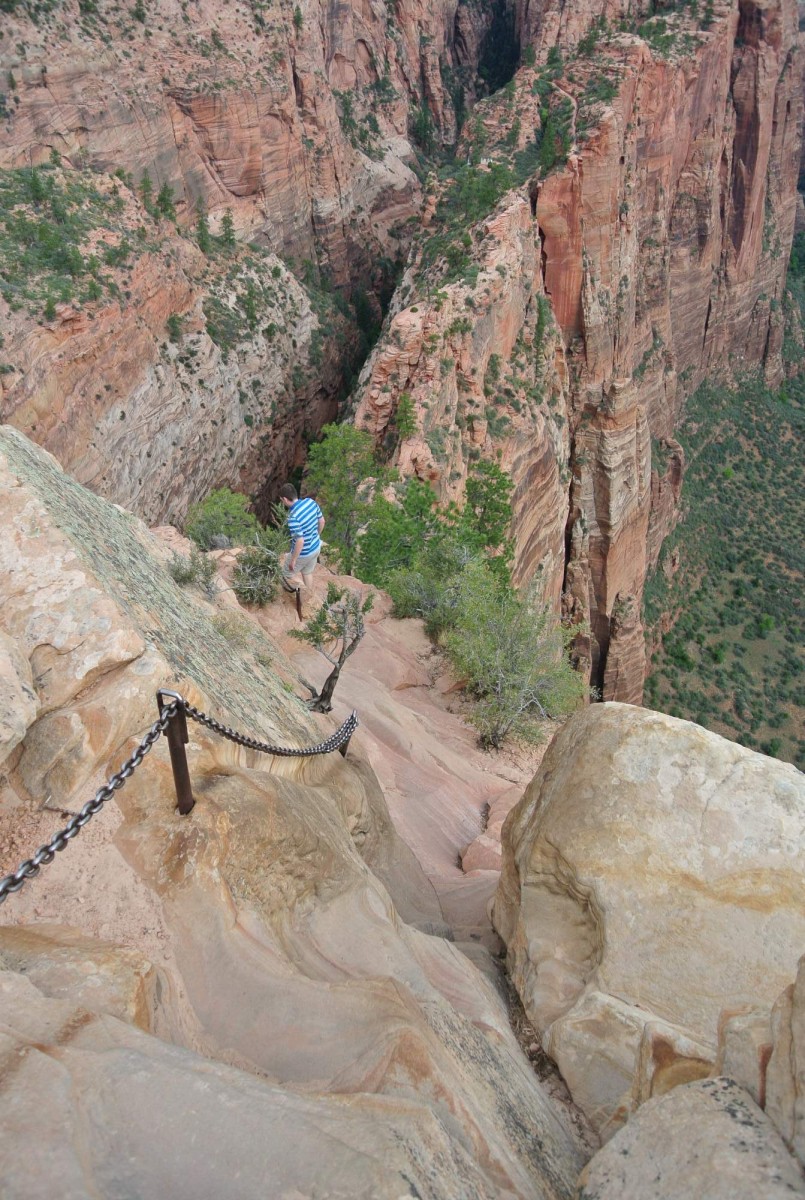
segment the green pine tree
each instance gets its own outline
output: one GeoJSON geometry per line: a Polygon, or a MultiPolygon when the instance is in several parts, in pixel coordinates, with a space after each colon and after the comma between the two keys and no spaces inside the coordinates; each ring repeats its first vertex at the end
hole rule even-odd
{"type": "Polygon", "coordinates": [[[224,247],[228,249],[233,249],[236,244],[234,224],[232,213],[230,209],[227,209],[224,214],[221,226],[221,241],[224,247]]]}

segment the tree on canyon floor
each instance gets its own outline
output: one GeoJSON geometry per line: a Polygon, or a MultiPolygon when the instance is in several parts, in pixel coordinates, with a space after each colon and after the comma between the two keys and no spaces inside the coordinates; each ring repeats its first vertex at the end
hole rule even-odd
{"type": "Polygon", "coordinates": [[[307,684],[313,695],[309,705],[313,711],[328,712],[332,710],[332,698],[344,664],[357,648],[365,633],[365,616],[373,606],[374,594],[370,593],[364,597],[358,590],[347,590],[330,582],[324,604],[317,613],[307,621],[303,628],[290,631],[292,636],[313,646],[331,664],[332,669],[320,691],[307,684]]]}
{"type": "MultiPolygon", "coordinates": [[[[686,455],[683,517],[663,546],[658,566],[647,582],[643,600],[644,620],[654,645],[651,673],[646,684],[646,704],[688,719],[751,748],[805,766],[805,619],[801,600],[805,561],[805,514],[800,457],[793,451],[805,434],[805,377],[793,374],[780,394],[771,393],[760,378],[744,378],[734,387],[706,382],[688,399],[677,435],[686,455]]],[[[796,283],[796,272],[788,277],[790,291],[796,283]]],[[[660,444],[651,453],[663,454],[660,444]]]]}

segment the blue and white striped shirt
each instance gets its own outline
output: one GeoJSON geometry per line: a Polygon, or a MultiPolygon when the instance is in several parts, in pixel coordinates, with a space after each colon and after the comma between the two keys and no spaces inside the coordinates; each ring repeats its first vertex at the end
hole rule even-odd
{"type": "Polygon", "coordinates": [[[321,542],[318,531],[318,523],[322,516],[322,512],[314,499],[310,498],[304,498],[296,501],[288,511],[287,520],[291,537],[290,548],[292,552],[296,541],[300,536],[304,539],[300,557],[307,556],[316,552],[320,549],[321,542]]]}

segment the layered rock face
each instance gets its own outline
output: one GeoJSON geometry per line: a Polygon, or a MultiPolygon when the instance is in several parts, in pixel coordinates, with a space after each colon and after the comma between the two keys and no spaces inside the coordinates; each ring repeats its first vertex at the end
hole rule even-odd
{"type": "MultiPolygon", "coordinates": [[[[372,308],[409,244],[406,223],[419,208],[420,191],[407,132],[411,113],[426,104],[436,139],[455,137],[454,105],[472,99],[478,58],[492,15],[457,10],[457,3],[347,6],[189,3],[161,0],[131,10],[101,3],[12,6],[5,12],[0,50],[0,170],[37,166],[60,154],[66,178],[80,178],[126,203],[112,238],[103,231],[80,244],[82,255],[102,260],[126,238],[133,246],[123,269],[102,274],[116,285],[110,297],[83,297],[43,315],[46,291],[31,304],[5,285],[0,291],[0,419],[12,423],[53,453],[81,481],[153,522],[183,519],[189,504],[223,483],[249,490],[264,507],[292,468],[303,463],[307,443],[336,412],[356,346],[356,330],[334,306],[329,289],[367,288],[372,308]],[[257,243],[251,254],[200,254],[192,243],[199,210],[218,236],[228,210],[239,241],[257,243]],[[157,228],[135,199],[147,174],[155,197],[166,188],[184,238],[165,220],[157,228]]],[[[52,279],[47,286],[58,302],[61,280],[52,279]]]]}
{"type": "MultiPolygon", "coordinates": [[[[582,1155],[519,1051],[498,994],[450,942],[422,931],[444,929],[439,903],[417,861],[394,833],[380,788],[355,736],[347,758],[277,759],[242,750],[194,725],[188,752],[196,805],[190,817],[178,816],[164,740],[76,841],[2,910],[0,959],[6,1043],[18,1070],[5,1092],[2,1173],[4,1196],[45,1195],[66,1178],[75,1197],[109,1189],[189,1196],[209,1187],[199,1179],[199,1143],[215,1146],[213,1178],[224,1180],[238,1162],[234,1195],[250,1195],[262,1175],[302,1193],[338,1179],[352,1194],[570,1197],[582,1155]],[[34,1170],[21,1149],[51,1130],[34,1170]]],[[[6,521],[2,631],[22,652],[8,662],[11,690],[30,698],[14,728],[5,723],[1,837],[5,867],[50,836],[120,761],[155,716],[154,689],[170,684],[224,721],[276,743],[310,745],[325,733],[294,694],[295,671],[278,648],[224,591],[215,606],[176,587],[164,565],[169,553],[137,519],[85,490],[15,430],[2,432],[2,503],[6,521]]]]}
{"type": "MultiPolygon", "coordinates": [[[[473,267],[497,266],[508,278],[497,291],[479,274],[463,314],[475,385],[486,377],[493,354],[511,366],[518,338],[533,343],[531,310],[540,294],[548,300],[560,333],[560,413],[570,432],[558,454],[545,454],[541,417],[521,422],[523,388],[547,390],[541,367],[536,378],[515,366],[495,404],[499,420],[425,456],[418,438],[397,451],[401,468],[438,479],[442,492],[459,493],[471,454],[499,455],[512,468],[517,490],[514,525],[521,581],[540,564],[552,571],[546,594],[566,590],[567,612],[590,623],[590,670],[605,699],[640,701],[644,666],[639,609],[644,581],[674,516],[684,462],[672,435],[683,394],[707,375],[760,368],[771,382],[781,379],[781,299],[794,222],[802,111],[802,61],[792,0],[720,8],[706,28],[675,12],[613,36],[591,35],[592,12],[560,6],[519,6],[520,37],[535,44],[539,68],[521,67],[511,88],[479,105],[464,145],[483,169],[507,163],[526,176],[516,199],[509,194],[466,242],[473,267]],[[558,96],[563,106],[569,154],[563,167],[527,171],[517,157],[558,96]],[[528,253],[513,256],[510,223],[503,218],[519,201],[531,209],[528,253]],[[532,532],[565,522],[563,553],[553,563],[532,532]],[[599,42],[576,54],[583,34],[599,42]],[[500,428],[500,411],[509,419],[511,430],[500,428]],[[558,472],[563,499],[554,494],[558,472]]],[[[412,307],[423,330],[443,337],[450,326],[428,246],[405,280],[410,289],[361,385],[358,420],[379,433],[403,389],[419,400],[423,429],[442,420],[452,433],[454,379],[433,374],[432,355],[405,344],[402,372],[390,371],[396,329],[408,324],[412,307]]],[[[613,5],[602,13],[612,22],[625,15],[613,5]]],[[[466,388],[467,364],[461,364],[459,388],[466,388]]]]}
{"type": "MultiPolygon", "coordinates": [[[[493,920],[507,945],[510,970],[524,1004],[576,1100],[605,1138],[643,1101],[714,1070],[720,1032],[732,1016],[773,1003],[793,975],[805,935],[801,897],[805,873],[805,782],[794,768],[732,744],[689,723],[622,705],[605,703],[573,717],[554,740],[533,783],[504,826],[504,864],[493,920]]],[[[757,1061],[742,1079],[762,1102],[757,1061]]]]}
{"type": "Polygon", "coordinates": [[[334,7],[307,0],[298,5],[219,5],[209,0],[150,0],[141,17],[99,2],[90,13],[71,5],[29,16],[25,4],[4,17],[3,71],[13,73],[15,84],[0,150],[1,166],[23,166],[46,161],[54,148],[71,164],[110,173],[122,167],[138,180],[147,169],[157,188],[166,182],[173,190],[180,214],[189,217],[201,203],[216,228],[226,208],[231,208],[238,228],[260,237],[284,256],[323,260],[335,283],[349,280],[357,268],[356,249],[364,267],[373,253],[395,251],[389,226],[411,215],[417,180],[406,165],[408,107],[427,90],[447,134],[453,121],[451,100],[439,73],[439,64],[460,66],[461,50],[454,49],[455,0],[433,6],[405,5],[395,14],[382,5],[334,7]]]}
{"type": "MultiPolygon", "coordinates": [[[[101,208],[90,246],[96,259],[122,255],[124,262],[103,273],[105,293],[97,299],[57,303],[49,320],[0,299],[5,320],[0,379],[0,415],[49,449],[77,480],[153,522],[183,519],[192,503],[223,484],[275,496],[291,465],[302,460],[307,439],[334,415],[343,357],[354,343],[354,331],[329,297],[313,296],[275,254],[264,250],[230,251],[211,260],[166,221],[156,224],[124,182],[85,177],[101,208]],[[153,230],[145,244],[138,233],[153,230]]],[[[43,176],[60,191],[70,186],[73,173],[59,169],[43,176]]]]}

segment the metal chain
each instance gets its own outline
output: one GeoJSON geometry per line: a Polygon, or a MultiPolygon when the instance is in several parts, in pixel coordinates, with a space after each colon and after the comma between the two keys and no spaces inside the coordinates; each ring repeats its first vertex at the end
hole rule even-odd
{"type": "Polygon", "coordinates": [[[122,788],[150,750],[163,734],[180,706],[177,700],[163,708],[158,720],[153,724],[130,757],[122,765],[70,821],[50,841],[39,848],[32,857],[23,861],[15,872],[0,879],[0,905],[11,894],[19,891],[29,879],[37,875],[42,867],[53,861],[56,853],[64,849],[67,845],[114,794],[118,790],[122,788]]]}
{"type": "Polygon", "coordinates": [[[339,748],[349,741],[358,726],[358,715],[354,710],[340,728],[329,738],[316,746],[304,748],[284,748],[257,741],[224,725],[184,700],[183,706],[186,715],[196,722],[209,728],[231,741],[250,749],[275,756],[290,757],[304,757],[329,753],[339,748]]]}
{"type": "Polygon", "coordinates": [[[354,711],[332,736],[316,746],[305,748],[288,748],[273,746],[244,735],[219,722],[174,693],[176,698],[162,708],[159,718],[150,728],[134,752],[70,821],[50,841],[39,848],[32,857],[22,862],[15,872],[0,879],[0,906],[11,893],[17,892],[62,850],[117,791],[122,788],[153,746],[165,732],[171,720],[182,710],[187,716],[241,746],[274,756],[305,757],[329,753],[340,748],[349,742],[358,725],[357,715],[354,711]]]}

